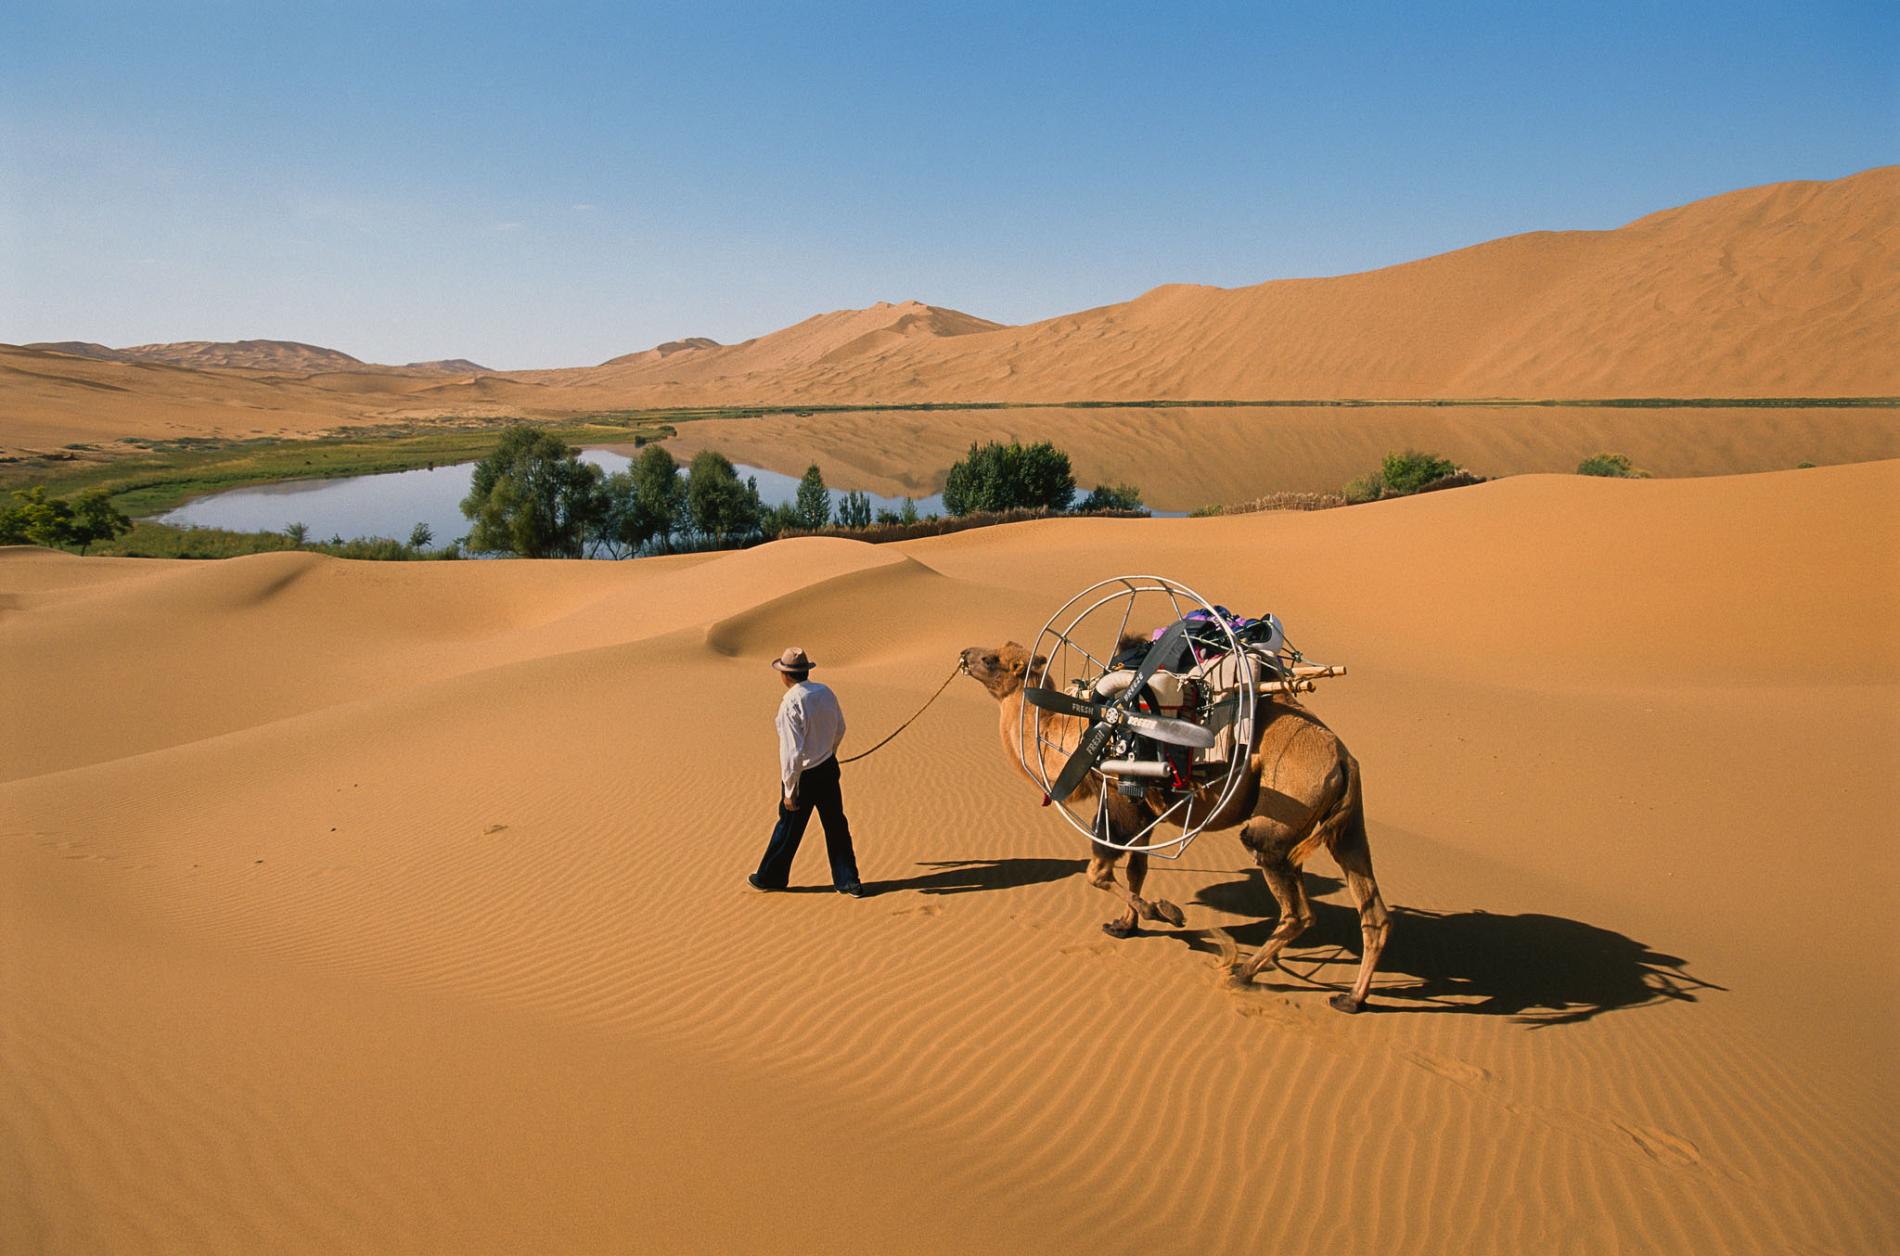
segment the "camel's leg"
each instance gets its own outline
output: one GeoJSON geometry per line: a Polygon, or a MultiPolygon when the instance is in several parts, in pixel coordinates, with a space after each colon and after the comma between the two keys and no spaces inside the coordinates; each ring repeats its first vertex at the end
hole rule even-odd
{"type": "Polygon", "coordinates": [[[1088,883],[1096,888],[1124,899],[1128,905],[1126,912],[1115,920],[1102,924],[1103,931],[1115,937],[1126,937],[1138,932],[1138,921],[1146,904],[1137,894],[1124,888],[1115,875],[1115,866],[1120,854],[1104,854],[1099,847],[1093,847],[1087,873],[1088,883]]]}
{"type": "Polygon", "coordinates": [[[1315,916],[1303,884],[1303,873],[1286,858],[1288,846],[1277,844],[1256,852],[1256,859],[1279,908],[1279,923],[1267,942],[1257,954],[1234,969],[1233,978],[1237,984],[1250,984],[1261,968],[1274,962],[1280,952],[1314,923],[1315,916]]]}
{"type": "Polygon", "coordinates": [[[1369,848],[1362,819],[1356,818],[1334,853],[1359,912],[1363,943],[1361,965],[1351,994],[1336,994],[1330,1001],[1332,1007],[1343,1012],[1359,1012],[1368,994],[1372,979],[1390,931],[1390,918],[1374,876],[1369,848]]]}
{"type": "Polygon", "coordinates": [[[1163,899],[1142,900],[1140,896],[1148,869],[1149,855],[1145,852],[1130,852],[1127,873],[1128,888],[1138,902],[1146,905],[1137,907],[1142,918],[1151,921],[1158,920],[1177,927],[1185,926],[1185,918],[1180,908],[1171,902],[1163,899]]]}

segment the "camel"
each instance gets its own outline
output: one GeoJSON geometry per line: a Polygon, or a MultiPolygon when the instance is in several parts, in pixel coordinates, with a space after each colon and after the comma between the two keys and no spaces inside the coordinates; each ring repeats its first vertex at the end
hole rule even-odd
{"type": "MultiPolygon", "coordinates": [[[[1207,823],[1207,829],[1234,829],[1260,867],[1279,908],[1279,923],[1265,945],[1248,960],[1231,954],[1227,965],[1235,984],[1247,985],[1316,920],[1299,868],[1310,855],[1324,846],[1339,866],[1359,912],[1363,939],[1361,963],[1352,991],[1335,994],[1330,1006],[1348,1014],[1362,1009],[1391,926],[1374,874],[1363,815],[1359,765],[1336,735],[1316,717],[1293,701],[1262,697],[1257,713],[1248,772],[1235,796],[1207,823]]],[[[970,647],[961,652],[961,668],[1000,702],[999,731],[1008,760],[1022,772],[1017,743],[1025,674],[1044,661],[1013,640],[999,647],[970,647]]],[[[1115,868],[1124,851],[1092,843],[1088,884],[1124,899],[1126,912],[1102,926],[1113,937],[1136,935],[1141,920],[1184,926],[1182,909],[1169,901],[1142,897],[1148,861],[1146,852],[1128,852],[1127,886],[1116,881],[1115,868]]],[[[1107,821],[1111,838],[1137,832],[1143,822],[1141,807],[1159,814],[1158,794],[1133,799],[1110,790],[1107,821]]],[[[1066,757],[1088,725],[1081,719],[1031,708],[1045,735],[1066,757]]],[[[1085,780],[1069,801],[1091,798],[1095,790],[1085,780]]]]}

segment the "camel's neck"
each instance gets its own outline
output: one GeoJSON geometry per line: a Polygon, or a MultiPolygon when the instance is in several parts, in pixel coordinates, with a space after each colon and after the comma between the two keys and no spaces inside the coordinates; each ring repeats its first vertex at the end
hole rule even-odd
{"type": "Polygon", "coordinates": [[[1007,758],[1026,777],[1041,788],[1034,774],[1022,766],[1021,753],[1026,748],[1032,756],[1037,751],[1035,742],[1024,748],[1020,743],[1024,735],[1039,736],[1044,753],[1052,756],[1045,765],[1053,777],[1086,726],[1086,722],[1074,717],[1038,710],[1028,711],[1028,719],[1034,722],[1034,729],[1026,728],[1022,689],[1018,688],[1000,697],[998,732],[1007,758]]]}

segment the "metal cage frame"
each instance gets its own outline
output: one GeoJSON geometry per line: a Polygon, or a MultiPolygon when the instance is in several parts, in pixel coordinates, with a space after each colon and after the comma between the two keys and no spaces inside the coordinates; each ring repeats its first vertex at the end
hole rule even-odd
{"type": "MultiPolygon", "coordinates": [[[[1212,819],[1230,804],[1248,768],[1258,697],[1254,684],[1239,683],[1218,697],[1234,694],[1238,705],[1232,724],[1234,743],[1224,775],[1192,787],[1154,814],[1125,842],[1110,841],[1095,820],[1076,816],[1068,799],[1052,798],[1053,782],[1067,756],[1059,744],[1043,735],[1043,720],[1031,716],[1029,702],[1020,704],[1018,727],[1018,760],[1072,827],[1098,845],[1121,851],[1177,859],[1212,819]],[[1180,825],[1179,835],[1156,841],[1157,829],[1170,822],[1180,825]],[[1050,750],[1061,756],[1051,769],[1050,750]]],[[[1093,583],[1058,607],[1037,633],[1030,651],[1032,663],[1023,685],[1065,690],[1080,682],[1090,686],[1113,668],[1074,639],[1089,620],[1119,600],[1123,603],[1113,642],[1125,635],[1138,601],[1164,599],[1173,623],[1198,610],[1207,612],[1225,638],[1230,657],[1243,658],[1247,652],[1215,605],[1183,583],[1155,575],[1123,575],[1093,583]],[[1038,671],[1032,664],[1038,656],[1045,660],[1038,671]]],[[[1091,769],[1098,818],[1107,811],[1108,792],[1116,786],[1113,778],[1099,768],[1091,769]]]]}

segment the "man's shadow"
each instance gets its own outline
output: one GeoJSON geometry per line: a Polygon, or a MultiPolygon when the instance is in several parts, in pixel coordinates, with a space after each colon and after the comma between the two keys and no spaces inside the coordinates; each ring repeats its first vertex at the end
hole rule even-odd
{"type": "MultiPolygon", "coordinates": [[[[1668,1001],[1695,1002],[1699,991],[1725,988],[1687,973],[1687,961],[1610,930],[1564,917],[1532,913],[1440,912],[1393,907],[1391,933],[1366,1010],[1511,1016],[1535,1027],[1578,1023],[1602,1014],[1668,1001]]],[[[1264,970],[1254,984],[1264,989],[1329,984],[1323,977],[1350,977],[1363,946],[1357,913],[1350,905],[1314,901],[1317,923],[1281,955],[1289,970],[1264,970]]],[[[1194,902],[1242,916],[1273,910],[1273,899],[1257,868],[1234,880],[1205,888],[1194,902]]],[[[1187,930],[1173,934],[1198,951],[1221,955],[1223,934],[1247,952],[1264,944],[1278,921],[1270,919],[1223,930],[1187,930]]],[[[1305,873],[1310,897],[1344,889],[1337,879],[1305,873]]]]}

